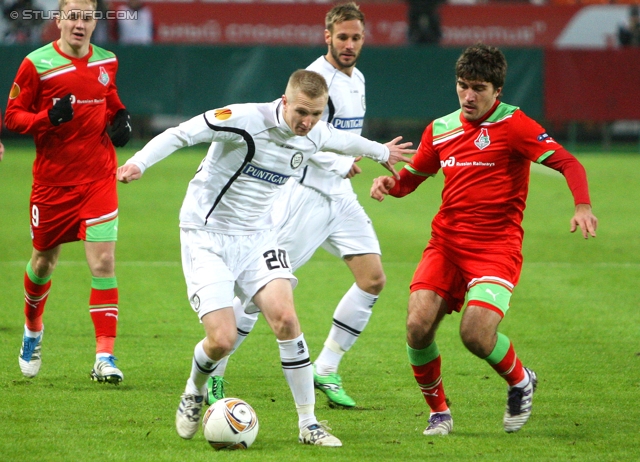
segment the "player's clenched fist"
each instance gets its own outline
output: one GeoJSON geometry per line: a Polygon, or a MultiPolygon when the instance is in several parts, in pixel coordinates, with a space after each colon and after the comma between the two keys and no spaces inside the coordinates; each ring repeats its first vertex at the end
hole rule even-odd
{"type": "Polygon", "coordinates": [[[373,180],[373,184],[371,188],[370,195],[372,198],[382,202],[384,198],[395,185],[395,179],[391,177],[387,176],[381,176],[373,180]]]}
{"type": "Polygon", "coordinates": [[[120,109],[116,114],[112,123],[109,135],[115,147],[122,147],[126,145],[130,139],[132,130],[131,123],[131,118],[129,112],[125,109],[120,109]]]}
{"type": "Polygon", "coordinates": [[[48,116],[52,124],[56,126],[69,121],[73,119],[73,110],[71,100],[72,95],[69,93],[63,97],[58,100],[48,112],[48,116]]]}
{"type": "Polygon", "coordinates": [[[117,175],[116,173],[117,180],[125,184],[135,180],[138,180],[142,175],[141,171],[139,167],[133,164],[125,164],[117,169],[117,175]]]}

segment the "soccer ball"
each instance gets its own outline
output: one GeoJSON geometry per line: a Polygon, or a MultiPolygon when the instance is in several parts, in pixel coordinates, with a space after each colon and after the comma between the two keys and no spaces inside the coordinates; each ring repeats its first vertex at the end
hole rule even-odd
{"type": "Polygon", "coordinates": [[[224,449],[246,449],[255,441],[259,428],[259,424],[257,416],[253,408],[246,402],[238,398],[225,398],[217,401],[208,408],[204,415],[202,423],[205,438],[213,448],[217,450],[224,449]]]}

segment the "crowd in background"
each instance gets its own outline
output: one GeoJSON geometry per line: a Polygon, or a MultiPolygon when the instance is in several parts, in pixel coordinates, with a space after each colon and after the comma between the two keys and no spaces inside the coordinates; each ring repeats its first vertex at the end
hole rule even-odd
{"type": "MultiPolygon", "coordinates": [[[[46,43],[59,38],[59,32],[50,12],[58,10],[58,0],[0,0],[2,7],[2,17],[0,21],[0,42],[6,44],[36,44],[46,43]]],[[[99,45],[110,43],[137,44],[152,44],[154,37],[154,28],[152,8],[142,3],[142,0],[129,0],[125,3],[111,5],[108,0],[98,0],[97,12],[101,17],[108,18],[107,11],[119,12],[116,19],[105,19],[99,20],[92,40],[99,45]],[[117,18],[126,18],[126,20],[121,20],[117,18]]]]}
{"type": "MultiPolygon", "coordinates": [[[[383,3],[406,2],[408,8],[407,17],[408,28],[407,35],[408,42],[414,44],[438,44],[442,36],[439,7],[444,4],[521,3],[563,5],[629,4],[629,19],[627,24],[620,24],[618,31],[618,42],[620,46],[640,46],[640,23],[637,0],[363,0],[359,3],[383,3]]],[[[3,14],[0,18],[0,44],[38,44],[50,42],[58,37],[58,30],[54,21],[50,16],[50,12],[57,10],[58,0],[0,0],[3,14]],[[41,15],[33,14],[25,15],[25,11],[41,11],[41,15]]],[[[129,0],[125,3],[112,4],[107,0],[98,0],[98,10],[106,18],[106,11],[130,12],[126,20],[112,19],[100,20],[94,34],[94,43],[101,45],[111,43],[134,44],[150,44],[154,43],[155,29],[153,14],[153,7],[143,3],[143,0],[129,0]]],[[[320,3],[330,3],[325,0],[315,0],[320,3]]],[[[270,0],[252,0],[257,2],[270,0]]]]}

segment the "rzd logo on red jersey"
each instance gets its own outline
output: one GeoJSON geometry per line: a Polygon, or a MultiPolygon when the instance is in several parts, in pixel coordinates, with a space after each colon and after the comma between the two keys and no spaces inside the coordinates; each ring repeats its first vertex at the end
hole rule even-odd
{"type": "Polygon", "coordinates": [[[455,157],[452,156],[447,159],[443,161],[443,160],[440,161],[441,167],[441,168],[450,167],[454,167],[455,165],[455,157]]]}

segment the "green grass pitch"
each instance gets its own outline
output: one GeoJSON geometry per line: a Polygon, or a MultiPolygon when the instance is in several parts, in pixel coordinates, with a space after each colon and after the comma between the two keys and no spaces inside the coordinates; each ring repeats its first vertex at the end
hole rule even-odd
{"type": "MultiPolygon", "coordinates": [[[[458,337],[459,314],[445,319],[437,339],[443,358],[443,375],[455,422],[454,434],[430,439],[422,435],[429,413],[412,376],[405,352],[405,318],[408,284],[428,237],[430,221],[440,202],[441,175],[424,183],[412,196],[377,203],[367,197],[372,178],[386,172],[368,160],[360,162],[365,172],[354,180],[354,185],[379,234],[388,281],[366,330],[340,365],[345,387],[358,403],[356,410],[330,409],[323,394],[317,394],[316,413],[345,444],[339,450],[298,445],[294,403],[281,371],[275,338],[261,319],[227,369],[227,395],[244,398],[255,408],[260,420],[260,434],[249,451],[214,453],[199,432],[191,442],[180,439],[173,428],[175,411],[189,371],[193,347],[204,334],[186,299],[179,252],[178,211],[187,185],[207,147],[180,151],[149,170],[141,181],[120,187],[120,225],[116,267],[120,292],[120,319],[116,355],[126,378],[121,386],[99,385],[88,380],[94,357],[93,329],[87,308],[90,276],[80,242],[64,246],[46,310],[42,369],[35,380],[22,377],[17,362],[23,326],[23,273],[30,251],[28,201],[34,152],[31,145],[5,139],[6,155],[0,166],[0,272],[0,459],[4,461],[164,461],[245,460],[268,461],[329,460],[552,461],[640,461],[640,306],[637,286],[640,279],[640,157],[629,153],[606,154],[578,153],[588,172],[594,209],[601,223],[595,241],[568,233],[573,201],[563,178],[548,170],[533,168],[525,224],[524,269],[501,330],[511,338],[523,363],[536,371],[540,380],[531,420],[518,434],[505,434],[501,428],[507,388],[487,364],[466,352],[458,337]]],[[[294,301],[314,360],[327,334],[335,305],[353,281],[344,263],[320,250],[300,272],[294,301]]],[[[118,150],[121,163],[134,153],[134,148],[118,150]]]]}

